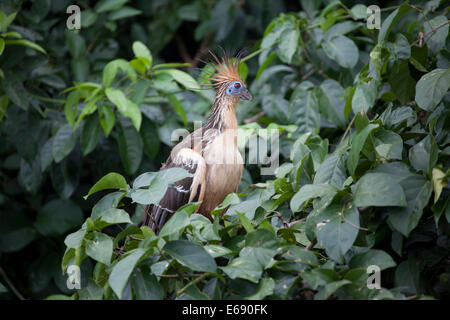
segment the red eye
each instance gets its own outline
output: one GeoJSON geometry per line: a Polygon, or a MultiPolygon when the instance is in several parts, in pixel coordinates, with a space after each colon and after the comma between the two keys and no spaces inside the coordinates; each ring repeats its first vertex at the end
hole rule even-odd
{"type": "Polygon", "coordinates": [[[237,90],[238,89],[241,87],[241,84],[237,82],[237,83],[234,84],[234,86],[237,90]]]}

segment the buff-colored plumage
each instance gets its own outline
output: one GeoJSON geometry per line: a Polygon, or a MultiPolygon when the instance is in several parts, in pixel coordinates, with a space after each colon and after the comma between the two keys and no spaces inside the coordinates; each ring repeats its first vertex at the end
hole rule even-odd
{"type": "Polygon", "coordinates": [[[209,120],[204,126],[189,135],[173,148],[169,157],[160,169],[163,170],[174,167],[182,167],[193,174],[193,178],[187,178],[177,182],[174,187],[168,189],[159,205],[149,207],[146,223],[157,233],[167,219],[171,217],[178,208],[188,202],[195,201],[202,202],[195,211],[211,219],[211,211],[217,207],[229,193],[236,192],[240,182],[243,169],[243,159],[237,148],[237,129],[238,125],[235,113],[235,109],[239,101],[239,96],[227,94],[226,89],[237,80],[242,87],[245,98],[252,99],[238,73],[239,59],[231,58],[224,56],[221,61],[213,54],[214,61],[213,65],[215,72],[210,78],[216,93],[209,120]]]}

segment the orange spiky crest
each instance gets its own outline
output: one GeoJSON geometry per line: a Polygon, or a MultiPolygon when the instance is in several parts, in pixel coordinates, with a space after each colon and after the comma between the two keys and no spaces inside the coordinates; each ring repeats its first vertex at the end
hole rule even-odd
{"type": "Polygon", "coordinates": [[[224,54],[221,62],[215,54],[210,51],[210,53],[216,62],[211,63],[212,67],[215,69],[216,73],[211,76],[211,79],[214,87],[218,88],[223,86],[227,86],[231,82],[235,81],[239,81],[245,85],[245,84],[239,75],[238,70],[240,59],[238,58],[232,58],[224,54]]]}

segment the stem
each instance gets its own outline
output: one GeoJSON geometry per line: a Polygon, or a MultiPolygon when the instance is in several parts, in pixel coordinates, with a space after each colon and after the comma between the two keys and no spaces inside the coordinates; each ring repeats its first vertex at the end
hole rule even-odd
{"type": "Polygon", "coordinates": [[[21,293],[17,290],[13,284],[7,276],[5,272],[1,266],[0,268],[0,273],[7,284],[15,295],[21,300],[26,300],[21,293]]]}
{"type": "Polygon", "coordinates": [[[265,111],[262,111],[253,116],[244,120],[244,123],[247,124],[253,122],[257,120],[263,116],[265,115],[265,111]]]}
{"type": "MultiPolygon", "coordinates": [[[[394,6],[380,9],[380,12],[390,11],[398,8],[400,6],[398,5],[396,6],[394,6]]],[[[352,18],[353,17],[349,14],[342,16],[336,18],[336,21],[339,21],[344,20],[348,18],[352,18]]],[[[321,26],[321,23],[317,23],[307,27],[307,29],[310,29],[321,26]]]]}
{"type": "Polygon", "coordinates": [[[203,275],[204,274],[186,274],[182,275],[178,274],[163,274],[159,275],[155,275],[158,277],[163,278],[184,278],[195,277],[199,277],[203,275]]]}
{"type": "Polygon", "coordinates": [[[211,274],[209,273],[205,273],[200,276],[186,285],[186,286],[179,290],[176,294],[176,296],[179,296],[185,292],[189,286],[196,284],[204,279],[211,274]]]}
{"type": "MultiPolygon", "coordinates": [[[[426,39],[429,35],[430,37],[431,38],[438,29],[450,23],[450,20],[447,20],[447,21],[431,29],[428,33],[424,34],[421,32],[419,32],[419,39],[412,43],[412,46],[418,44],[420,40],[428,40],[426,39]]],[[[421,45],[422,44],[418,45],[421,46],[421,45]]]]}
{"type": "Polygon", "coordinates": [[[260,48],[242,59],[241,60],[240,62],[244,62],[252,58],[262,52],[265,49],[260,48]]]}
{"type": "Polygon", "coordinates": [[[317,239],[314,239],[310,244],[309,243],[305,249],[308,251],[312,250],[317,243],[317,239]]]}
{"type": "Polygon", "coordinates": [[[342,138],[341,139],[340,143],[342,143],[345,139],[350,129],[353,124],[354,121],[356,117],[356,114],[355,114],[347,127],[342,138]]]}

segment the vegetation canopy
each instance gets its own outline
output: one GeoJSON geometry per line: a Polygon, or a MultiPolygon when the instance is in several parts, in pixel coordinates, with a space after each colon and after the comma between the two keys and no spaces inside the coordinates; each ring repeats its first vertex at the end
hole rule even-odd
{"type": "Polygon", "coordinates": [[[66,9],[72,2],[41,0],[30,1],[8,0],[0,2],[0,299],[449,299],[450,295],[450,211],[449,198],[450,115],[449,8],[444,1],[390,1],[389,5],[380,4],[380,28],[369,28],[367,5],[378,4],[365,1],[287,1],[256,0],[134,1],[118,0],[80,1],[81,29],[68,29],[66,9]],[[146,205],[159,203],[169,185],[190,175],[180,167],[158,171],[175,144],[173,132],[194,130],[194,121],[207,120],[215,93],[210,77],[216,66],[200,62],[219,45],[231,51],[247,47],[248,55],[241,58],[237,77],[244,81],[254,100],[241,102],[237,110],[241,151],[247,160],[238,192],[230,194],[212,213],[212,221],[194,212],[199,203],[189,203],[179,209],[157,235],[142,222],[146,205]],[[249,140],[258,136],[259,149],[279,138],[279,165],[272,175],[261,174],[267,163],[249,150],[249,140]]]}

